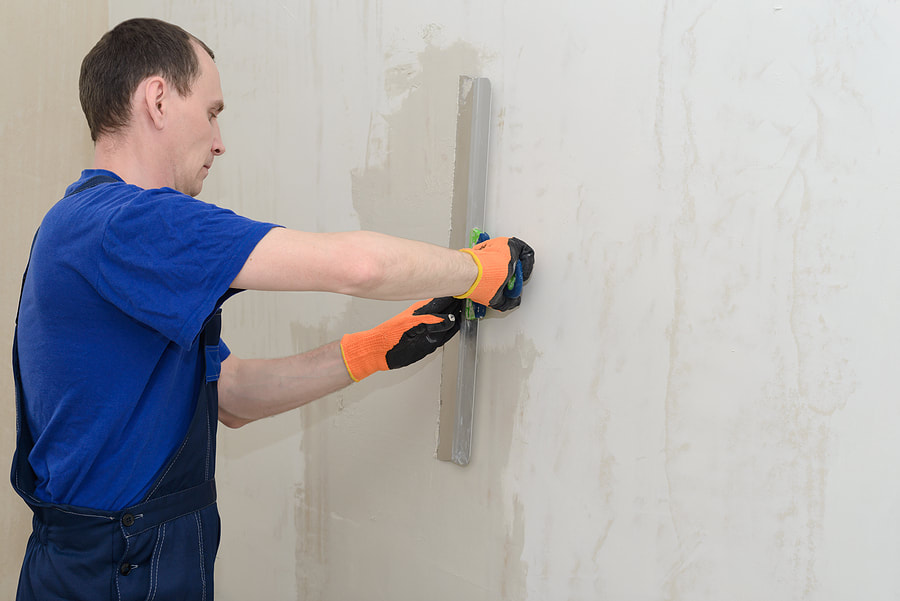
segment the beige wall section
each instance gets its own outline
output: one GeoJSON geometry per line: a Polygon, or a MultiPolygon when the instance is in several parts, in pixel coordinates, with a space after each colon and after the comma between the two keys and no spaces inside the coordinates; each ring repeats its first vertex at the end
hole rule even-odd
{"type": "MultiPolygon", "coordinates": [[[[217,163],[202,197],[256,217],[316,231],[367,227],[438,242],[444,240],[452,175],[455,85],[460,72],[492,77],[495,96],[487,226],[496,233],[518,233],[538,249],[538,268],[519,312],[483,324],[474,462],[465,470],[433,460],[439,361],[381,375],[305,409],[220,436],[219,482],[224,531],[217,572],[218,599],[627,599],[632,600],[891,599],[900,595],[900,482],[892,475],[900,457],[897,387],[900,205],[896,202],[900,87],[900,6],[887,0],[857,3],[713,3],[499,0],[477,3],[387,0],[372,2],[223,0],[211,2],[120,0],[110,7],[110,23],[145,13],[176,20],[216,49],[228,108],[221,121],[229,153],[217,163]]],[[[16,278],[35,222],[85,150],[73,102],[59,99],[58,83],[72,77],[78,56],[70,23],[81,19],[54,8],[39,23],[56,22],[55,36],[29,41],[59,75],[39,76],[3,52],[5,65],[45,94],[28,100],[8,85],[4,93],[4,183],[36,203],[7,200],[4,242],[16,268],[6,277],[5,312],[11,315],[16,278]],[[41,136],[33,159],[14,151],[35,130],[66,134],[41,136]],[[27,129],[21,123],[51,102],[63,105],[27,129]],[[61,171],[50,185],[46,167],[61,171]]],[[[224,336],[241,356],[270,356],[300,351],[390,315],[397,306],[319,295],[248,294],[229,303],[224,336]]]]}
{"type": "MultiPolygon", "coordinates": [[[[81,58],[104,32],[107,24],[107,2],[98,0],[74,3],[60,3],[47,0],[4,0],[2,14],[4,24],[0,42],[0,70],[5,80],[0,89],[0,205],[3,215],[0,225],[0,245],[3,257],[0,302],[0,335],[5,367],[0,372],[0,451],[5,483],[15,444],[15,419],[14,388],[8,352],[12,345],[14,321],[22,275],[33,235],[43,215],[91,160],[92,147],[87,127],[79,106],[77,84],[81,58]]],[[[31,529],[31,512],[6,483],[0,486],[0,574],[0,598],[13,599],[26,540],[31,529]]]]}

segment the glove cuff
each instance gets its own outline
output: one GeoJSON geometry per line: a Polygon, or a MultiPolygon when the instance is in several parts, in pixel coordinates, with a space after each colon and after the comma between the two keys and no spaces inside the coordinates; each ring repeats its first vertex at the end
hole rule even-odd
{"type": "Polygon", "coordinates": [[[343,335],[340,345],[343,360],[349,375],[355,383],[378,371],[384,371],[388,369],[385,357],[383,336],[372,330],[343,335]]]}
{"type": "Polygon", "coordinates": [[[480,283],[483,277],[484,271],[483,265],[481,261],[473,250],[469,248],[460,249],[461,252],[469,254],[477,265],[478,271],[477,277],[471,286],[464,294],[456,296],[453,298],[462,299],[467,299],[472,295],[480,283]]]}

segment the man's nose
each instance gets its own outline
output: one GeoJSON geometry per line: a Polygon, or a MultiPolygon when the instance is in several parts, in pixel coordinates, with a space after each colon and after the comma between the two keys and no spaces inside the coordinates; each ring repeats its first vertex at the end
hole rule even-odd
{"type": "Polygon", "coordinates": [[[218,122],[216,120],[215,125],[215,134],[213,140],[212,149],[213,155],[220,156],[225,153],[225,148],[224,143],[222,139],[221,132],[219,128],[218,122]]]}

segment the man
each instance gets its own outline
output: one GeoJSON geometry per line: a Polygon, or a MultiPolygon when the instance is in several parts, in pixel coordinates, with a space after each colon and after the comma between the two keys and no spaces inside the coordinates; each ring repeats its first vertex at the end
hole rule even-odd
{"type": "Polygon", "coordinates": [[[505,310],[519,305],[503,293],[520,260],[526,280],[533,266],[533,250],[515,238],[495,239],[462,252],[367,232],[311,234],[250,220],[196,199],[215,159],[225,152],[216,117],[225,108],[212,50],[178,27],[156,20],[140,19],[124,22],[105,35],[84,59],[80,80],[81,102],[96,146],[94,163],[47,214],[36,236],[23,285],[14,350],[19,425],[11,482],[36,515],[19,582],[18,599],[213,599],[213,564],[219,538],[214,479],[216,419],[232,427],[295,408],[379,371],[409,365],[435,350],[457,332],[460,297],[505,310]],[[229,296],[242,289],[326,291],[383,300],[427,298],[383,324],[297,356],[268,360],[240,360],[219,339],[219,307],[229,296]]]}

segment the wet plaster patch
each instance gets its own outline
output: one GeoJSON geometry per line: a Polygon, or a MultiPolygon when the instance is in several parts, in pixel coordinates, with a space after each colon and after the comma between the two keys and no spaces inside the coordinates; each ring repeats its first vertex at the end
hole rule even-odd
{"type": "MultiPolygon", "coordinates": [[[[359,391],[351,387],[317,400],[300,409],[301,435],[298,449],[303,467],[303,477],[297,481],[294,491],[294,522],[297,529],[296,554],[301,567],[296,572],[296,586],[300,599],[322,599],[328,588],[328,529],[330,497],[329,431],[336,427],[348,401],[353,402],[360,400],[359,391]]],[[[308,325],[297,322],[291,323],[291,334],[296,353],[312,349],[339,338],[341,333],[363,329],[348,317],[359,309],[353,299],[349,305],[350,309],[336,318],[323,317],[318,324],[308,325]]]]}
{"type": "MultiPolygon", "coordinates": [[[[394,109],[371,114],[365,164],[351,172],[353,206],[357,212],[360,228],[442,245],[448,243],[455,152],[458,87],[459,75],[480,75],[481,58],[477,49],[460,41],[444,47],[434,42],[438,30],[430,27],[424,31],[425,47],[413,61],[388,67],[384,80],[387,104],[394,109]]],[[[517,413],[536,352],[533,345],[517,342],[518,353],[502,352],[495,357],[505,364],[497,374],[504,374],[487,394],[493,400],[481,409],[484,427],[478,444],[480,456],[463,478],[481,489],[478,504],[485,510],[469,517],[458,529],[430,516],[422,529],[432,534],[423,541],[427,553],[433,553],[437,571],[445,571],[461,586],[485,587],[507,599],[518,599],[524,596],[525,566],[520,560],[525,535],[522,504],[501,490],[517,413]],[[491,545],[478,548],[478,571],[451,574],[441,560],[446,537],[460,537],[488,532],[491,545]]],[[[359,416],[341,419],[366,403],[388,376],[382,374],[377,382],[365,381],[302,409],[304,478],[296,490],[297,556],[304,566],[297,573],[297,588],[302,598],[321,598],[338,587],[327,581],[335,563],[349,560],[331,556],[329,550],[334,544],[328,525],[335,517],[334,509],[340,474],[331,472],[340,461],[328,456],[333,428],[360,428],[359,416]]],[[[326,342],[328,333],[365,329],[393,315],[409,303],[387,303],[350,298],[340,318],[320,325],[295,325],[292,329],[295,345],[308,338],[326,342]]],[[[429,458],[432,474],[436,487],[452,487],[459,475],[444,470],[458,470],[429,458]]],[[[396,547],[405,535],[401,532],[384,548],[396,547]]],[[[396,495],[425,494],[411,490],[398,490],[396,495]]],[[[414,367],[403,371],[415,378],[419,371],[414,367]]],[[[436,386],[433,412],[437,415],[436,386]]],[[[460,539],[456,544],[471,545],[460,539]]]]}
{"type": "Polygon", "coordinates": [[[373,113],[370,120],[369,139],[365,166],[351,172],[353,205],[358,215],[360,228],[445,245],[449,237],[449,221],[455,149],[458,76],[480,72],[480,60],[477,49],[460,41],[446,48],[433,45],[428,35],[426,48],[417,55],[417,62],[393,66],[385,73],[385,91],[391,103],[401,102],[399,108],[390,114],[373,113]]]}

